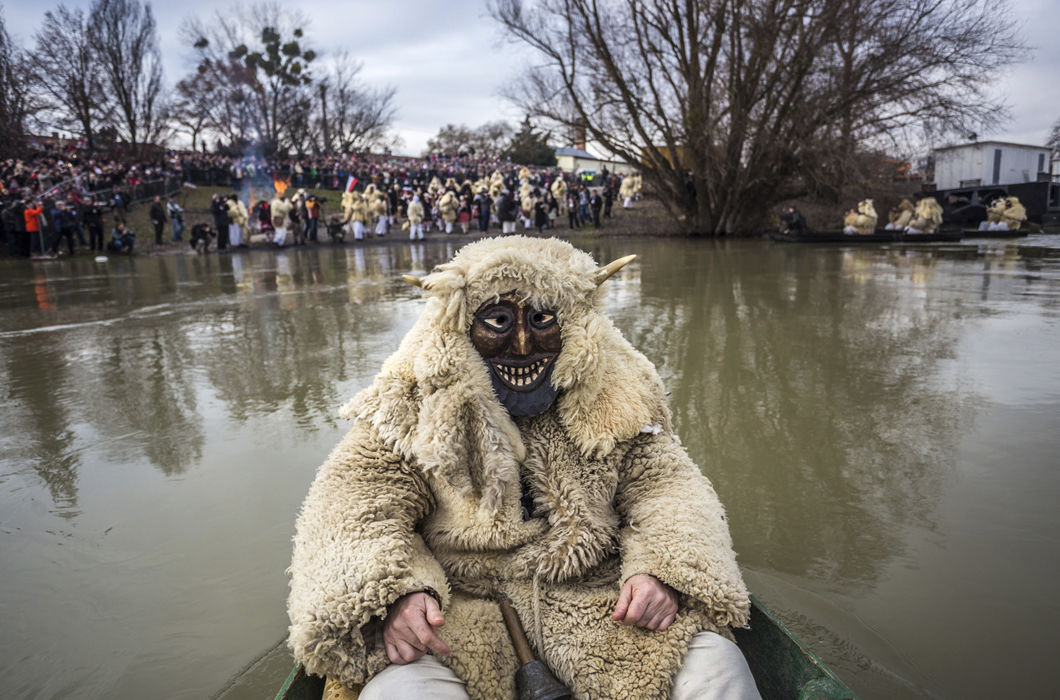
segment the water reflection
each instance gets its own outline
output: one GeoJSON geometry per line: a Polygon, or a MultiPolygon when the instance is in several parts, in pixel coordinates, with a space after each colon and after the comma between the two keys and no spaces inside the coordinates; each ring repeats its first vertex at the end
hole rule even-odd
{"type": "MultiPolygon", "coordinates": [[[[17,455],[20,463],[34,472],[49,492],[55,512],[66,519],[78,514],[78,484],[77,473],[81,458],[76,447],[75,415],[79,413],[69,401],[66,382],[70,370],[63,341],[53,334],[39,339],[37,343],[16,345],[3,352],[5,408],[0,419],[3,426],[3,464],[17,455]]],[[[11,467],[6,464],[0,473],[6,473],[11,467]]]]}
{"type": "Polygon", "coordinates": [[[659,366],[672,393],[675,420],[686,444],[716,485],[729,509],[736,542],[754,543],[743,562],[792,574],[867,584],[875,580],[900,545],[895,525],[914,521],[929,528],[941,481],[953,468],[953,454],[975,399],[931,380],[939,364],[952,358],[961,317],[925,295],[938,259],[932,255],[852,250],[810,256],[790,248],[730,249],[681,259],[660,246],[642,251],[637,293],[622,289],[633,280],[624,278],[612,296],[641,299],[638,307],[622,301],[613,305],[633,342],[659,366]]]}
{"type": "Polygon", "coordinates": [[[118,258],[102,266],[80,259],[28,269],[11,277],[0,298],[5,330],[0,339],[10,408],[0,420],[8,439],[3,451],[5,461],[30,463],[50,489],[55,506],[68,514],[77,506],[78,442],[101,441],[110,461],[129,462],[143,459],[168,476],[184,473],[202,458],[206,429],[201,402],[220,400],[229,419],[242,423],[253,416],[288,410],[297,427],[308,432],[335,425],[335,408],[348,398],[337,391],[349,377],[349,365],[380,355],[379,343],[393,336],[392,301],[414,296],[398,279],[399,271],[425,272],[451,255],[451,246],[354,247],[332,250],[281,251],[274,254],[118,258]]]}
{"type": "MultiPolygon", "coordinates": [[[[454,254],[456,243],[331,247],[231,255],[115,258],[102,265],[85,259],[6,267],[0,284],[0,491],[0,565],[11,588],[0,599],[0,627],[20,630],[0,643],[4,658],[17,659],[15,686],[31,696],[54,668],[49,688],[87,688],[99,663],[90,651],[99,620],[152,623],[107,637],[117,655],[149,654],[154,674],[118,673],[166,697],[193,696],[185,686],[189,649],[210,659],[200,683],[215,690],[283,631],[284,577],[295,513],[315,466],[345,428],[335,409],[371,378],[422,309],[419,291],[399,281],[401,273],[423,274],[454,254]],[[121,592],[85,599],[53,581],[74,578],[78,589],[121,592]],[[168,610],[158,596],[135,597],[138,588],[184,601],[168,610]],[[69,634],[32,635],[40,620],[69,634]],[[59,621],[49,617],[56,601],[72,601],[59,621]],[[123,567],[123,587],[115,588],[113,566],[123,567]]],[[[967,459],[984,444],[968,441],[992,415],[995,437],[1035,424],[1012,449],[1012,462],[1040,467],[1057,446],[1047,429],[1056,419],[1027,419],[1060,403],[1060,380],[1049,361],[1060,297],[1060,248],[1035,243],[916,247],[820,248],[744,243],[590,239],[580,243],[602,263],[634,251],[640,258],[606,283],[606,304],[617,325],[658,367],[669,390],[678,432],[725,501],[737,548],[756,585],[858,686],[885,698],[959,685],[960,670],[918,670],[894,652],[916,642],[868,629],[859,616],[894,617],[903,629],[922,629],[923,609],[945,607],[941,595],[914,606],[903,590],[886,597],[899,580],[921,591],[920,559],[955,541],[954,492],[967,487],[967,459]],[[1009,351],[1012,329],[1040,328],[1050,320],[1028,352],[1009,351]],[[868,601],[898,596],[900,609],[879,613],[868,601]],[[1002,423],[991,404],[1011,406],[1002,423]]],[[[979,523],[1045,509],[1024,499],[978,517],[983,498],[967,504],[979,523]]],[[[1028,547],[1007,549],[1036,582],[1054,572],[1028,547]]],[[[1026,493],[1047,493],[1052,471],[1042,468],[1023,484],[1026,493]]],[[[978,569],[955,543],[946,572],[978,569]]],[[[951,619],[984,596],[977,593],[949,606],[951,619]]],[[[925,583],[952,591],[941,575],[925,583]]],[[[1042,599],[1044,592],[1025,584],[1024,594],[1042,599]]],[[[1055,516],[1038,533],[1047,542],[1055,516]]],[[[940,649],[963,641],[941,637],[940,649]]],[[[271,677],[253,687],[275,687],[271,677]]]]}

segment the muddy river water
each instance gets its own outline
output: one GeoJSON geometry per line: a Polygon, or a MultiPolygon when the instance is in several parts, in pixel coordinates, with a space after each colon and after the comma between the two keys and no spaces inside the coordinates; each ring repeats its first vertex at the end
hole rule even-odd
{"type": "MultiPolygon", "coordinates": [[[[799,246],[756,241],[584,240],[577,243],[603,262],[631,252],[640,257],[607,284],[606,308],[624,334],[656,364],[670,393],[677,431],[724,501],[746,578],[752,590],[864,698],[1060,697],[1055,655],[1060,646],[1060,506],[1060,236],[1040,236],[1014,241],[915,246],[799,246]]],[[[317,466],[347,428],[336,409],[370,380],[423,308],[417,290],[399,281],[401,273],[426,271],[455,252],[456,244],[374,245],[223,255],[42,262],[0,260],[0,667],[4,698],[269,698],[287,672],[285,595],[294,518],[317,466]]]]}

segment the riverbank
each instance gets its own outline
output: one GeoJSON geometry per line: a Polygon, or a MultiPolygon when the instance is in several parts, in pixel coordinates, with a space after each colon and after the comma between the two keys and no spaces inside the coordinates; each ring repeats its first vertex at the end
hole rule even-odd
{"type": "MultiPolygon", "coordinates": [[[[149,203],[138,205],[125,214],[126,223],[136,233],[135,256],[147,256],[195,254],[188,241],[192,227],[199,223],[214,224],[209,207],[214,194],[231,194],[230,188],[199,187],[185,189],[175,198],[185,212],[185,229],[182,241],[172,241],[172,222],[166,222],[161,245],[154,243],[154,230],[148,215],[149,203]]],[[[601,217],[601,228],[595,229],[590,225],[575,229],[570,228],[566,216],[557,219],[553,228],[545,230],[543,234],[562,238],[578,236],[679,236],[683,233],[658,200],[643,197],[626,211],[616,199],[611,218],[601,217]]],[[[378,237],[370,234],[363,241],[355,241],[348,232],[342,241],[331,239],[324,224],[329,216],[342,213],[339,204],[341,193],[334,190],[306,189],[307,195],[314,195],[324,203],[317,242],[307,242],[304,246],[357,246],[408,243],[408,232],[401,229],[400,222],[395,223],[388,234],[378,237]]],[[[483,237],[473,221],[467,234],[461,233],[458,225],[453,234],[446,234],[435,226],[425,234],[425,241],[469,241],[483,237]]],[[[245,247],[231,247],[222,252],[227,254],[256,249],[277,249],[263,235],[252,231],[245,247]]],[[[110,230],[115,224],[115,214],[109,212],[105,217],[106,240],[110,239],[110,230]]],[[[96,255],[85,246],[77,245],[74,257],[96,255]]],[[[499,224],[492,223],[486,235],[499,235],[499,224]]],[[[538,235],[534,227],[525,232],[520,222],[516,232],[538,235]]],[[[62,247],[59,258],[70,257],[62,247]]],[[[288,245],[284,248],[295,248],[301,246],[288,245]]],[[[251,193],[255,202],[260,199],[251,193]]],[[[212,247],[210,253],[218,252],[212,247]]]]}

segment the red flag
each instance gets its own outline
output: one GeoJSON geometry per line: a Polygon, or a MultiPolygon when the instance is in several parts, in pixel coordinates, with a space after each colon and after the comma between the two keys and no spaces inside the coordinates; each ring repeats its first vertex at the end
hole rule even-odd
{"type": "Polygon", "coordinates": [[[358,180],[351,175],[348,178],[345,191],[348,192],[352,192],[358,180]]]}

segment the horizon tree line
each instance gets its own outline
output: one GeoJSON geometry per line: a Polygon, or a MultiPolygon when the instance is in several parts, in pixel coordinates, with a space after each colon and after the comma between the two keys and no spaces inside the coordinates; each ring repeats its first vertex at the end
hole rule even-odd
{"type": "Polygon", "coordinates": [[[170,88],[166,85],[158,39],[158,28],[150,2],[139,0],[93,0],[87,9],[63,2],[45,13],[29,47],[18,46],[7,33],[0,6],[0,155],[14,155],[31,132],[66,131],[84,139],[92,151],[121,142],[134,154],[151,145],[163,145],[183,135],[196,151],[212,142],[216,150],[233,153],[254,152],[269,156],[290,153],[299,155],[345,153],[394,145],[395,87],[370,87],[360,78],[363,64],[344,51],[328,58],[319,56],[306,39],[307,18],[273,0],[247,5],[238,3],[205,19],[188,17],[177,31],[195,65],[170,88]]]}
{"type": "Polygon", "coordinates": [[[489,0],[489,12],[512,42],[530,47],[535,59],[508,91],[508,97],[540,124],[566,130],[584,129],[591,140],[637,168],[668,210],[689,234],[716,235],[760,230],[766,216],[782,202],[804,197],[838,200],[845,186],[870,180],[871,153],[902,152],[942,134],[990,131],[1007,115],[1005,105],[989,90],[997,77],[1027,51],[1006,0],[654,0],[489,0]]]}

